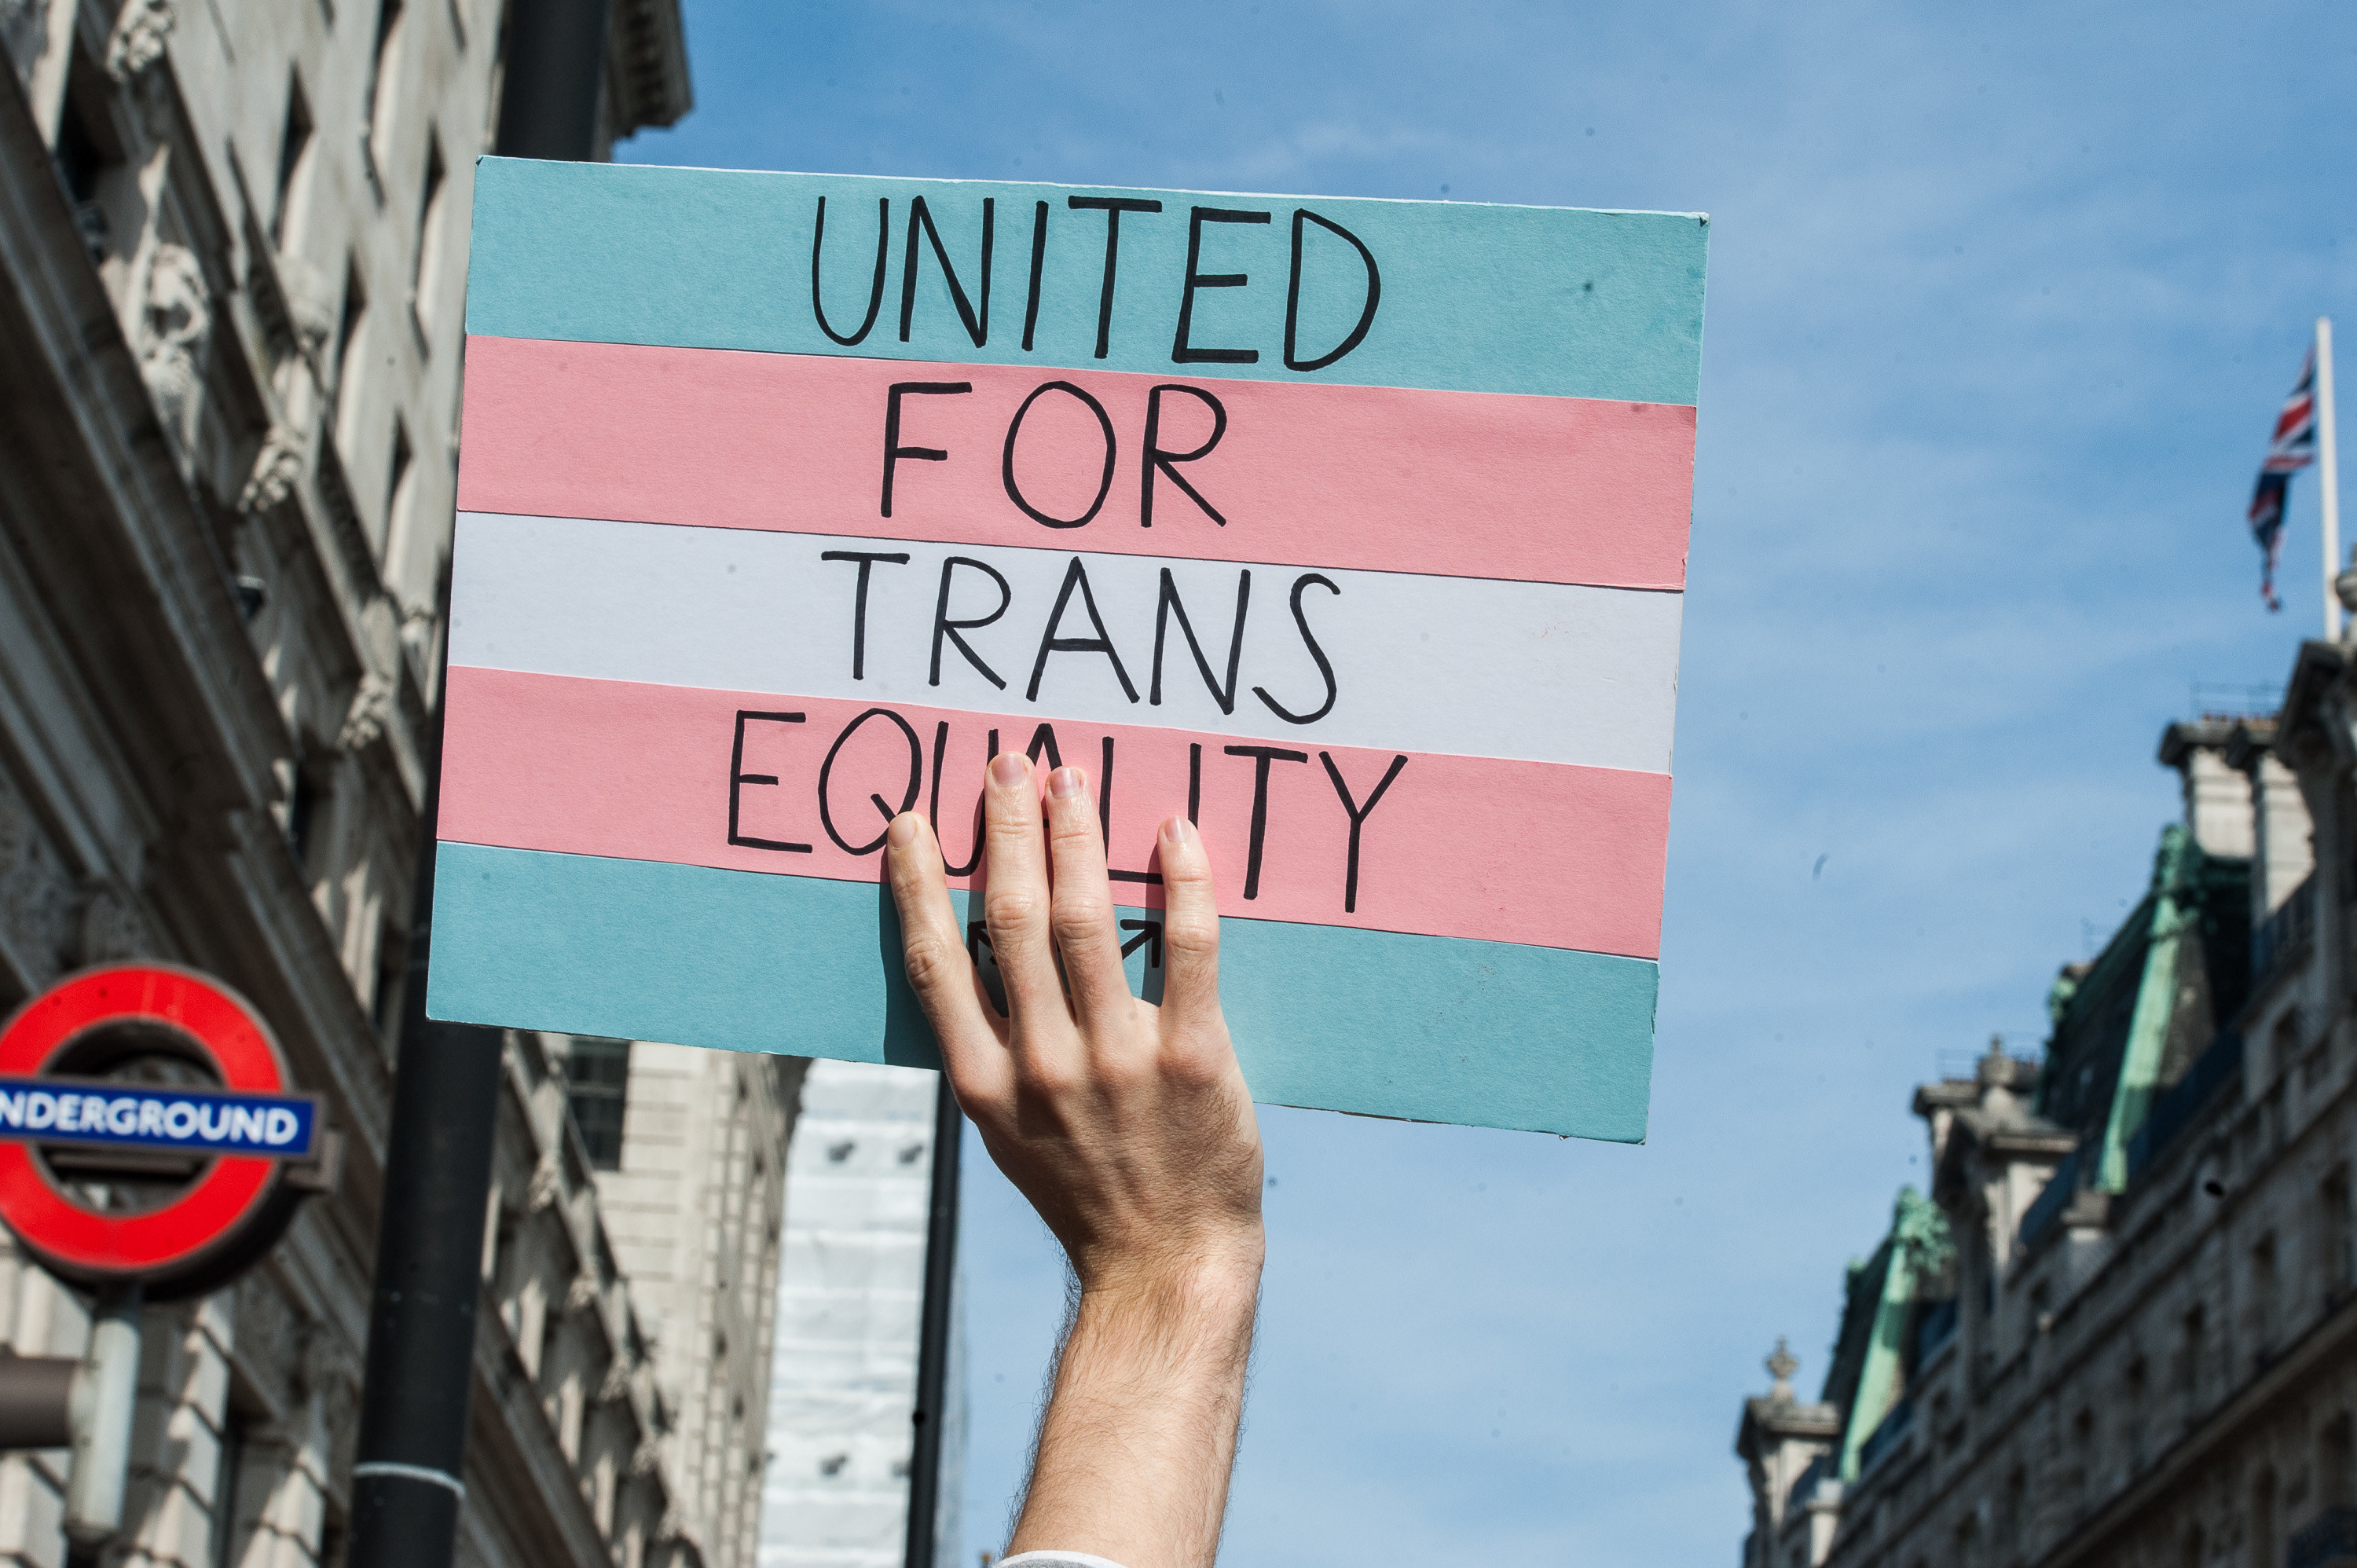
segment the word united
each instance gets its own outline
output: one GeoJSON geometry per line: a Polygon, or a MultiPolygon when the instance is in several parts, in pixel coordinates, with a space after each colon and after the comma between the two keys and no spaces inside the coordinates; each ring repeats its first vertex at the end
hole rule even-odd
{"type": "Polygon", "coordinates": [[[317,1107],[309,1099],[220,1093],[125,1084],[68,1084],[54,1080],[0,1077],[0,1140],[128,1146],[176,1152],[264,1155],[280,1158],[302,1158],[312,1153],[317,1107]]]}

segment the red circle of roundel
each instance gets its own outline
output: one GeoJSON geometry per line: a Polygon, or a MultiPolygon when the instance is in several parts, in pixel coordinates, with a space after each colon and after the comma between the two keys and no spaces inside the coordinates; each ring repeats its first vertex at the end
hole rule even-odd
{"type": "MultiPolygon", "coordinates": [[[[0,1218],[27,1247],[73,1273],[106,1277],[162,1272],[187,1262],[234,1232],[264,1207],[271,1194],[275,1161],[258,1156],[219,1155],[182,1196],[159,1208],[132,1214],[112,1214],[84,1207],[51,1181],[26,1143],[0,1142],[0,1218]]],[[[0,1075],[39,1076],[70,1043],[99,1027],[136,1024],[161,1026],[194,1042],[231,1090],[264,1094],[286,1093],[287,1075],[274,1040],[250,1004],[218,983],[178,966],[146,963],[95,969],[72,976],[30,1002],[0,1032],[0,1075]]]]}

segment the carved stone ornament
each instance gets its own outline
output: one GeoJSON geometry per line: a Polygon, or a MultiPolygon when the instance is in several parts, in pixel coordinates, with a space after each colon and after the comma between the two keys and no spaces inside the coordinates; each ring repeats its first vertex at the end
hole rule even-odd
{"type": "Polygon", "coordinates": [[[74,901],[71,886],[58,865],[29,808],[11,789],[0,785],[0,919],[22,961],[39,969],[35,978],[45,983],[58,972],[61,951],[72,935],[74,901]]]}
{"type": "Polygon", "coordinates": [[[662,1468],[662,1455],[658,1439],[651,1434],[641,1439],[633,1451],[630,1463],[630,1472],[633,1477],[645,1477],[655,1474],[662,1468]]]}
{"type": "Polygon", "coordinates": [[[1763,1363],[1773,1380],[1770,1398],[1781,1403],[1793,1402],[1794,1394],[1792,1380],[1801,1366],[1799,1360],[1790,1352],[1786,1337],[1780,1336],[1773,1351],[1763,1363]]]}
{"type": "Polygon", "coordinates": [[[628,1402],[631,1386],[630,1367],[623,1359],[617,1358],[609,1362],[595,1397],[595,1402],[604,1406],[628,1402]]]}
{"type": "Polygon", "coordinates": [[[528,1191],[528,1208],[535,1212],[554,1207],[564,1195],[564,1183],[560,1165],[554,1154],[544,1154],[534,1166],[528,1191]]]}
{"type": "Polygon", "coordinates": [[[274,266],[280,288],[300,350],[307,356],[314,355],[326,344],[337,325],[338,303],[327,275],[317,266],[300,255],[284,252],[275,258],[274,266]]]}
{"type": "Polygon", "coordinates": [[[584,1313],[595,1309],[601,1303],[602,1294],[596,1281],[590,1276],[585,1273],[575,1276],[568,1288],[565,1303],[565,1310],[569,1313],[584,1313]]]}
{"type": "Polygon", "coordinates": [[[395,688],[391,678],[372,671],[363,675],[339,729],[337,744],[339,750],[353,752],[366,748],[381,738],[391,713],[395,688]]]}
{"type": "Polygon", "coordinates": [[[305,455],[300,435],[283,424],[273,424],[262,445],[238,501],[240,511],[248,515],[269,510],[287,500],[301,479],[305,455]]]}
{"type": "Polygon", "coordinates": [[[141,370],[165,427],[184,443],[200,377],[199,361],[212,324],[209,288],[194,252],[174,242],[158,243],[148,266],[145,296],[139,323],[141,370]]]}
{"type": "Polygon", "coordinates": [[[78,957],[84,966],[154,955],[156,946],[144,918],[133,898],[111,885],[101,885],[90,897],[82,911],[78,944],[78,957]]]}
{"type": "Polygon", "coordinates": [[[162,59],[167,38],[178,23],[171,0],[126,0],[109,37],[105,62],[108,74],[117,82],[128,82],[162,59]]]}
{"type": "Polygon", "coordinates": [[[48,52],[47,6],[38,0],[0,0],[0,48],[4,48],[16,67],[20,81],[29,85],[37,68],[48,52]]]}

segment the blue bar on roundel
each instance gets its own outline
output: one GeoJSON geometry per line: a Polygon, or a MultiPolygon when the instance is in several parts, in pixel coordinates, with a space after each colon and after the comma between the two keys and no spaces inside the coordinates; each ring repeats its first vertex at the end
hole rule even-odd
{"type": "Polygon", "coordinates": [[[128,1147],[162,1151],[303,1159],[313,1154],[317,1105],[309,1097],[242,1094],[93,1079],[0,1077],[0,1140],[128,1147]]]}

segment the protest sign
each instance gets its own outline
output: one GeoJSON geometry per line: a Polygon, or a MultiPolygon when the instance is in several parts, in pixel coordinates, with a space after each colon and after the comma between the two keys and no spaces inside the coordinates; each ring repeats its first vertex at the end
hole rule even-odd
{"type": "Polygon", "coordinates": [[[983,763],[1002,748],[1086,768],[1103,827],[1134,980],[1150,998],[1160,978],[1157,824],[1181,811],[1200,823],[1221,881],[1223,996],[1248,1080],[1265,1101],[1641,1140],[1648,1096],[1706,234],[1698,216],[486,161],[478,176],[430,1009],[439,1018],[927,1066],[938,1058],[900,972],[881,851],[889,815],[921,809],[936,824],[962,907],[974,880],[983,763]]]}

